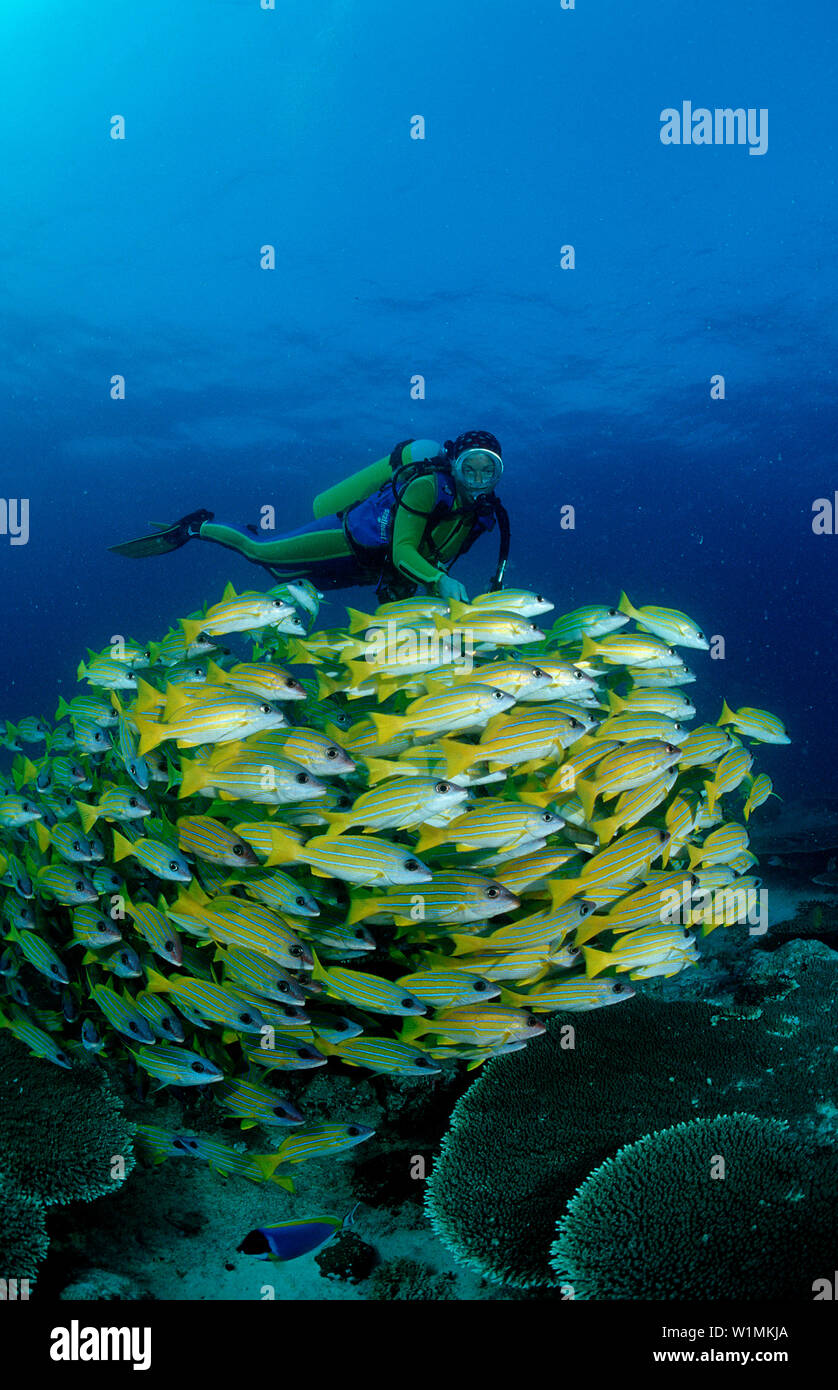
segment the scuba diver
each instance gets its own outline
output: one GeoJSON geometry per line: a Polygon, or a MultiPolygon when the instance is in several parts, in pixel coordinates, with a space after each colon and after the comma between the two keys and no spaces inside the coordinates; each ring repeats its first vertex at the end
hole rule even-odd
{"type": "Polygon", "coordinates": [[[441,446],[430,440],[408,440],[397,445],[391,453],[318,495],[313,502],[314,523],[272,538],[254,525],[242,528],[215,521],[213,513],[200,509],[151,535],[109,548],[117,553],[135,558],[166,553],[197,537],[225,546],[268,570],[279,581],[306,578],[321,589],[374,585],[380,602],[409,597],[421,587],[444,598],[468,600],[464,586],[448,574],[451,566],[483,534],[498,526],[500,558],[490,588],[500,590],[509,550],[509,518],[494,490],[503,472],[501,445],[492,433],[472,430],[441,446]]]}

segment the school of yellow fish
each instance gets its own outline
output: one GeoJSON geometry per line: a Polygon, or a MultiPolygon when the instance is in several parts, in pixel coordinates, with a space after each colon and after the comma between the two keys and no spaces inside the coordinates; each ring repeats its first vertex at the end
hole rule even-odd
{"type": "Polygon", "coordinates": [[[121,1068],[143,1097],[151,1087],[208,1086],[223,1118],[267,1135],[258,1149],[142,1124],[137,1139],[151,1161],[192,1156],[220,1170],[293,1188],[294,1165],[361,1144],[374,1132],[364,1125],[311,1123],[277,1087],[278,1074],[339,1064],[386,1074],[424,1077],[459,1059],[471,1067],[537,1039],[549,1014],[593,1009],[630,999],[634,983],[694,966],[701,937],[718,925],[748,922],[760,889],[747,830],[749,815],[772,794],[771,780],[753,769],[755,745],[790,742],[781,720],[764,709],[723,707],[718,723],[692,727],[697,711],[685,690],[695,679],[680,652],[710,647],[696,623],[677,610],[630,604],[585,607],[546,623],[554,604],[529,591],[508,589],[460,603],[422,596],[350,615],[345,627],[312,632],[322,596],[304,580],[259,593],[233,591],[147,646],[120,638],[79,665],[79,694],[60,702],[54,726],[29,716],[0,737],[10,765],[0,777],[1,1023],[35,1054],[63,1068],[83,1054],[121,1068]]]}

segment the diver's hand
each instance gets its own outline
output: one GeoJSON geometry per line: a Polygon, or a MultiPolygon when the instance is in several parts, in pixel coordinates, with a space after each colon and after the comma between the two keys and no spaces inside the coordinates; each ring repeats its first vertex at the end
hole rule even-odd
{"type": "Polygon", "coordinates": [[[437,582],[436,587],[437,594],[442,598],[448,600],[452,599],[465,603],[469,601],[466,589],[460,582],[447,575],[443,575],[437,582]]]}

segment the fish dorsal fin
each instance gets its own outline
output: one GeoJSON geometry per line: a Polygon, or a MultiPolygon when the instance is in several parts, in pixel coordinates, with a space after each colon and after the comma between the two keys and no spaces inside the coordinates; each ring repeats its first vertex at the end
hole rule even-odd
{"type": "Polygon", "coordinates": [[[228,581],[223,592],[222,598],[225,601],[233,599],[237,597],[237,595],[232,582],[228,581]]]}

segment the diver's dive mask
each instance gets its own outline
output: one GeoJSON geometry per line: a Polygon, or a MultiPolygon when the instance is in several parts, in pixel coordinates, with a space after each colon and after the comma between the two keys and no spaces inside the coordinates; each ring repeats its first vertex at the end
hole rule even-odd
{"type": "Polygon", "coordinates": [[[499,455],[492,451],[484,448],[471,448],[465,450],[456,457],[451,466],[452,473],[459,486],[473,498],[490,493],[498,483],[503,471],[503,464],[499,455]]]}

